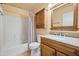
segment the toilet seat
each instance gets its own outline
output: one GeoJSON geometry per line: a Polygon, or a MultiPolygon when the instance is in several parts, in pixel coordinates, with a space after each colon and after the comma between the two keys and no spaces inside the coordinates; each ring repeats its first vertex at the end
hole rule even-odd
{"type": "Polygon", "coordinates": [[[39,48],[40,44],[39,42],[34,42],[29,45],[30,49],[35,49],[39,48]]]}

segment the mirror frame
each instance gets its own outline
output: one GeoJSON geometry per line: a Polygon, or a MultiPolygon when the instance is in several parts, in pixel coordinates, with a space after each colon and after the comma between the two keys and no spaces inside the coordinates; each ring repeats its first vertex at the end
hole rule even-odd
{"type": "MultiPolygon", "coordinates": [[[[73,26],[62,26],[58,27],[60,26],[56,27],[53,27],[53,23],[52,16],[51,14],[51,30],[64,30],[73,31],[77,31],[78,29],[78,3],[73,3],[73,18],[74,16],[73,21],[73,26]]],[[[53,11],[52,8],[51,10],[53,11]]],[[[68,4],[67,2],[66,4],[68,4]]],[[[62,3],[61,2],[61,4],[62,4],[62,3]]],[[[59,3],[59,5],[60,5],[60,4],[59,3]]],[[[57,6],[56,5],[56,7],[57,7],[57,6]]],[[[52,12],[51,13],[52,15],[52,12]]]]}

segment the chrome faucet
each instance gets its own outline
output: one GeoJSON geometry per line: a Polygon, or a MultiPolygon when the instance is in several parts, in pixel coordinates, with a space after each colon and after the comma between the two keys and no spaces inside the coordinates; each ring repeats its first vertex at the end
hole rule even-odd
{"type": "Polygon", "coordinates": [[[68,33],[60,33],[60,37],[61,36],[67,37],[65,36],[68,35],[68,33]]]}
{"type": "Polygon", "coordinates": [[[65,36],[65,34],[61,32],[60,31],[60,36],[66,37],[65,36]]]}
{"type": "Polygon", "coordinates": [[[59,35],[62,36],[62,32],[61,31],[59,35]]]}

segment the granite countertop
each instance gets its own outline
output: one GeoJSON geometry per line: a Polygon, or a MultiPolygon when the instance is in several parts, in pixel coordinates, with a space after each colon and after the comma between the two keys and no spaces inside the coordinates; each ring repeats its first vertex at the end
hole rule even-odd
{"type": "Polygon", "coordinates": [[[40,39],[42,37],[48,38],[48,39],[57,41],[61,42],[75,46],[79,47],[79,38],[75,38],[63,36],[53,35],[48,34],[44,35],[39,35],[40,39]]]}

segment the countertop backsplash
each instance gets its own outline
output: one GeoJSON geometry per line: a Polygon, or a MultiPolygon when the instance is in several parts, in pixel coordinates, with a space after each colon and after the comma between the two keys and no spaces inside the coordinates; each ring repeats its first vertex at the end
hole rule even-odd
{"type": "Polygon", "coordinates": [[[79,38],[79,32],[75,32],[63,31],[50,31],[50,34],[55,35],[60,35],[60,32],[62,36],[63,35],[70,37],[79,38]]]}

